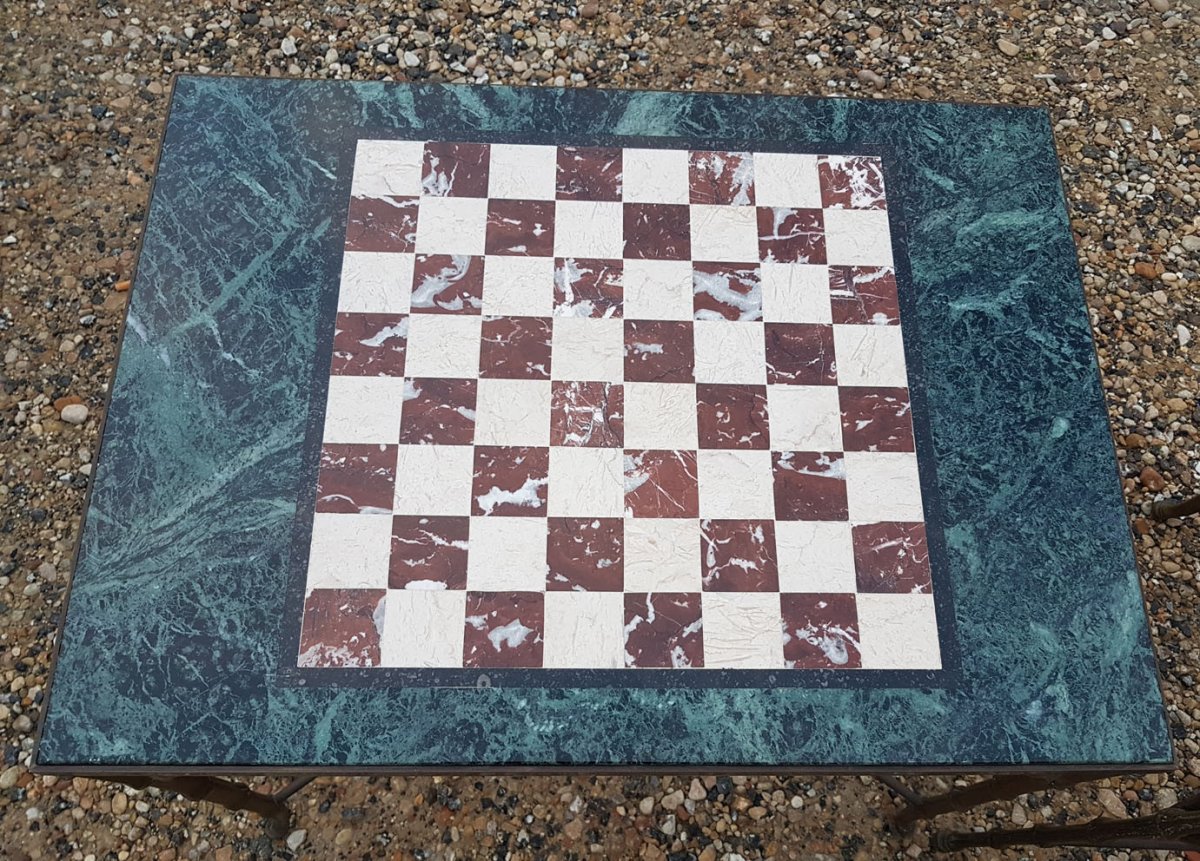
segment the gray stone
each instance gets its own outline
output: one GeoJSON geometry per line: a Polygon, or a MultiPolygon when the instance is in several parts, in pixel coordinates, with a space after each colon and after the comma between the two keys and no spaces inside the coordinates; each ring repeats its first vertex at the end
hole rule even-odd
{"type": "Polygon", "coordinates": [[[80,425],[84,423],[88,417],[89,412],[87,406],[82,404],[71,404],[64,407],[60,415],[63,421],[75,425],[80,425]]]}

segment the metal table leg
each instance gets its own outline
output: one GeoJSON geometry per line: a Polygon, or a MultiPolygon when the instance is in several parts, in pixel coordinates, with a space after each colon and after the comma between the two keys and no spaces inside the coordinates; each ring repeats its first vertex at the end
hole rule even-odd
{"type": "Polygon", "coordinates": [[[1069,846],[1142,849],[1200,850],[1200,811],[1182,809],[1177,806],[1149,816],[1127,820],[1101,818],[1075,825],[1044,825],[1026,829],[1004,829],[979,832],[934,832],[931,836],[931,848],[935,851],[955,851],[976,847],[999,848],[1020,845],[1038,846],[1043,848],[1069,846]]]}
{"type": "Polygon", "coordinates": [[[945,813],[964,812],[976,806],[990,801],[1011,799],[1024,794],[1045,789],[1062,789],[1084,782],[1118,776],[1121,772],[1108,774],[1092,772],[1084,773],[1064,772],[1048,774],[1018,774],[997,776],[939,795],[926,798],[914,792],[915,800],[906,796],[906,806],[896,813],[893,819],[897,826],[906,827],[920,820],[926,820],[945,813]]]}
{"type": "Polygon", "coordinates": [[[1200,494],[1189,498],[1174,500],[1160,500],[1151,504],[1150,511],[1150,516],[1156,520],[1163,521],[1173,517],[1182,517],[1194,514],[1200,513],[1200,494]]]}
{"type": "Polygon", "coordinates": [[[286,801],[315,778],[311,777],[296,778],[278,792],[268,794],[252,790],[242,784],[222,778],[203,776],[178,776],[108,775],[100,779],[123,783],[135,789],[144,789],[151,786],[176,793],[193,801],[206,801],[233,810],[246,810],[256,814],[264,820],[267,832],[272,838],[281,839],[291,831],[292,815],[286,801]]]}

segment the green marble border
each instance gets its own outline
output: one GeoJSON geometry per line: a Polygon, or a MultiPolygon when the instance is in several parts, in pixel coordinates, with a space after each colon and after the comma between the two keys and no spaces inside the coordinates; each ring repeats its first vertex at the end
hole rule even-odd
{"type": "MultiPolygon", "coordinates": [[[[942,666],[935,670],[759,670],[551,669],[491,668],[487,670],[434,668],[301,668],[297,667],[312,528],[324,424],[324,411],[311,410],[302,455],[297,514],[293,521],[291,567],[281,626],[284,641],[274,679],[275,685],[331,685],[337,687],[405,686],[410,687],[559,687],[720,688],[829,687],[944,688],[958,685],[960,663],[953,616],[952,584],[946,575],[945,538],[934,478],[934,457],[922,389],[910,389],[911,413],[918,464],[942,666]]],[[[920,336],[913,318],[916,301],[911,280],[901,201],[894,196],[887,206],[908,374],[915,379],[920,377],[920,336]]],[[[688,138],[598,135],[583,137],[578,131],[498,134],[476,130],[469,142],[687,149],[692,142],[688,138]]],[[[324,290],[318,308],[317,341],[310,382],[314,404],[327,403],[337,292],[324,290]]],[[[840,155],[874,155],[882,160],[886,188],[891,186],[896,154],[886,147],[812,141],[768,141],[760,138],[753,141],[755,151],[820,153],[836,151],[840,155]]],[[[343,135],[334,210],[348,201],[358,140],[424,139],[425,133],[359,127],[343,135]]],[[[709,135],[703,146],[718,151],[746,149],[746,139],[720,139],[709,135]]]]}
{"type": "Polygon", "coordinates": [[[494,770],[529,767],[827,768],[1167,765],[1170,745],[1048,118],[1040,110],[960,105],[607,91],[387,85],[184,77],[177,82],[37,759],[43,769],[156,766],[265,769],[314,766],[353,772],[373,767],[494,770]],[[888,146],[900,156],[888,189],[904,206],[922,369],[912,381],[926,396],[962,664],[962,681],[954,689],[307,689],[273,684],[305,426],[322,408],[309,391],[320,296],[336,288],[342,205],[331,208],[343,132],[359,127],[430,128],[445,136],[565,131],[581,134],[794,141],[888,146]]]}

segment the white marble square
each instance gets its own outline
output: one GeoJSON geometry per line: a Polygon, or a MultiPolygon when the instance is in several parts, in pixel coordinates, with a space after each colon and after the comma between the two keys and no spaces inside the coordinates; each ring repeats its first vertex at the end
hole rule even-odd
{"type": "Polygon", "coordinates": [[[482,311],[485,316],[524,316],[547,317],[552,315],[554,304],[554,258],[499,255],[490,255],[484,260],[482,311]]]}
{"type": "Polygon", "coordinates": [[[474,441],[476,445],[527,446],[548,446],[550,439],[551,397],[551,384],[548,380],[501,379],[480,378],[478,382],[474,441]]]}
{"type": "Polygon", "coordinates": [[[832,319],[828,268],[823,265],[796,263],[785,263],[769,260],[761,264],[763,320],[767,322],[830,323],[832,319]]]}
{"type": "Polygon", "coordinates": [[[359,140],[357,144],[351,194],[356,197],[417,196],[421,194],[424,143],[420,141],[386,140],[359,140]]]}
{"type": "Polygon", "coordinates": [[[892,669],[931,670],[940,669],[942,664],[933,596],[928,594],[863,594],[856,597],[862,669],[892,669]]]}
{"type": "Polygon", "coordinates": [[[551,371],[552,380],[620,382],[624,379],[624,321],[619,318],[556,317],[553,321],[551,371]]]}
{"type": "Polygon", "coordinates": [[[904,387],[908,385],[902,330],[900,326],[854,325],[834,325],[833,329],[837,368],[838,384],[842,386],[865,386],[904,387]]]}
{"type": "Polygon", "coordinates": [[[630,149],[623,151],[623,200],[627,202],[688,204],[690,200],[689,152],[685,150],[653,149],[630,149]]]}
{"type": "Polygon", "coordinates": [[[694,384],[626,382],[624,386],[624,444],[626,448],[636,449],[692,450],[698,447],[696,388],[694,384]]]}
{"type": "Polygon", "coordinates": [[[539,592],[544,591],[548,574],[546,559],[548,524],[545,517],[474,517],[470,521],[468,551],[467,589],[471,591],[526,591],[539,592]]]}
{"type": "Polygon", "coordinates": [[[409,332],[405,360],[406,376],[418,378],[431,377],[477,378],[479,374],[481,317],[473,315],[443,314],[414,314],[409,317],[409,332]]]}
{"type": "Polygon", "coordinates": [[[470,514],[474,467],[473,456],[474,449],[470,446],[432,445],[402,445],[398,447],[397,468],[393,505],[393,513],[413,515],[444,515],[465,516],[470,514]]]}
{"type": "Polygon", "coordinates": [[[420,254],[463,255],[483,255],[485,251],[487,212],[487,198],[425,196],[421,199],[419,207],[415,251],[420,254]]]}
{"type": "Polygon", "coordinates": [[[466,591],[389,590],[385,600],[381,641],[381,666],[411,668],[462,668],[466,603],[466,591]]]}
{"type": "Polygon", "coordinates": [[[700,204],[692,204],[690,213],[691,231],[691,256],[694,261],[735,262],[752,263],[759,261],[759,247],[756,208],[752,206],[731,206],[700,204]]]}
{"type": "Polygon", "coordinates": [[[577,447],[564,446],[550,448],[547,514],[553,517],[622,517],[624,513],[624,455],[621,449],[577,447]]]}
{"type": "Polygon", "coordinates": [[[627,593],[679,592],[696,593],[702,591],[701,560],[701,531],[698,519],[629,518],[624,521],[624,588],[627,593]]]}
{"type": "Polygon", "coordinates": [[[753,155],[755,170],[755,203],[760,206],[817,209],[822,207],[822,200],[816,155],[788,153],[765,153],[757,152],[753,155]]]}
{"type": "Polygon", "coordinates": [[[770,438],[772,450],[780,451],[840,451],[843,447],[839,392],[837,386],[768,385],[767,390],[770,438]]]}
{"type": "Polygon", "coordinates": [[[823,212],[825,231],[827,264],[834,265],[891,266],[893,262],[888,214],[886,210],[864,210],[826,208],[823,212]]]}
{"type": "Polygon", "coordinates": [[[544,594],[543,667],[554,668],[620,669],[624,667],[624,595],[619,592],[550,591],[544,594]]]}
{"type": "Polygon", "coordinates": [[[623,314],[626,319],[692,320],[694,316],[694,304],[693,269],[690,261],[670,261],[627,259],[624,263],[624,278],[623,314]]]}
{"type": "Polygon", "coordinates": [[[322,441],[330,443],[367,443],[394,444],[399,438],[400,421],[404,390],[404,377],[377,377],[336,375],[330,377],[322,441]]]}
{"type": "Polygon", "coordinates": [[[354,588],[381,589],[387,587],[391,539],[392,517],[379,514],[324,513],[314,513],[309,554],[306,589],[310,591],[317,588],[354,588]]]}
{"type": "Polygon", "coordinates": [[[343,258],[337,308],[341,312],[374,313],[408,313],[410,309],[415,255],[407,253],[363,252],[345,251],[343,258]]]}
{"type": "Polygon", "coordinates": [[[775,669],[783,667],[782,613],[779,593],[721,592],[707,592],[702,595],[704,662],[706,669],[734,668],[749,669],[775,669]]]}
{"type": "Polygon", "coordinates": [[[695,366],[694,375],[697,383],[721,383],[766,384],[764,324],[757,322],[696,320],[693,327],[695,366]]]}
{"type": "Polygon", "coordinates": [[[775,526],[780,591],[786,593],[853,593],[857,588],[851,524],[843,521],[776,521],[775,526]]]}
{"type": "Polygon", "coordinates": [[[924,522],[924,515],[916,454],[907,452],[844,452],[847,481],[848,518],[853,522],[868,523],[889,521],[908,522],[924,522]]]}
{"type": "Polygon", "coordinates": [[[556,204],[556,219],[554,227],[554,252],[556,257],[572,257],[616,260],[622,258],[624,246],[623,231],[623,204],[618,202],[558,200],[556,204]]]}
{"type": "Polygon", "coordinates": [[[771,452],[764,450],[701,450],[697,451],[697,462],[699,497],[699,514],[701,518],[728,519],[775,519],[771,452]]]}
{"type": "Polygon", "coordinates": [[[536,145],[492,143],[490,147],[489,180],[489,198],[554,200],[556,194],[557,158],[557,147],[536,145]]]}

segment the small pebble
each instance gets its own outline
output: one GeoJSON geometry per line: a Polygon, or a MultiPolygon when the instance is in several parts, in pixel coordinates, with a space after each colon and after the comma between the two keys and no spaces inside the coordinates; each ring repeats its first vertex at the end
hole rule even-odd
{"type": "Polygon", "coordinates": [[[73,425],[81,425],[87,420],[89,412],[87,406],[83,404],[71,404],[63,408],[60,415],[63,421],[73,425]]]}

